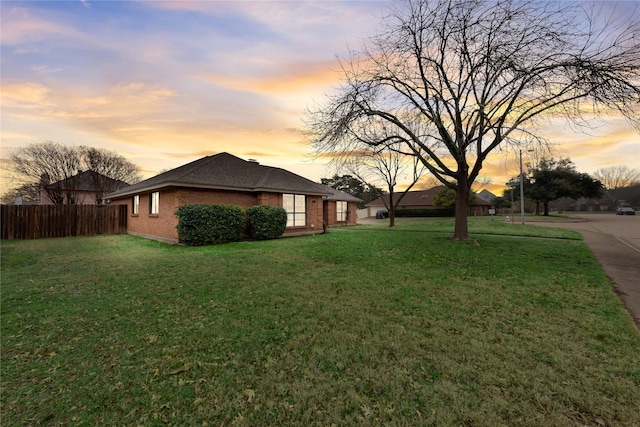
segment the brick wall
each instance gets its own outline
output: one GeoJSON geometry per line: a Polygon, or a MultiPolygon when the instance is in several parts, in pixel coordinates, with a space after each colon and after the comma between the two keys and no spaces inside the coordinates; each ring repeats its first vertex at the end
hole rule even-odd
{"type": "MultiPolygon", "coordinates": [[[[282,195],[278,193],[255,193],[217,190],[170,188],[161,190],[159,200],[159,211],[157,215],[150,215],[150,193],[140,193],[139,214],[135,215],[130,214],[127,227],[129,233],[174,243],[178,241],[177,228],[178,220],[174,214],[179,206],[191,204],[213,204],[236,205],[246,209],[255,205],[269,205],[282,206],[282,195]]],[[[285,235],[290,234],[322,232],[323,201],[321,196],[306,196],[306,226],[292,228],[285,230],[285,235]]],[[[111,204],[128,204],[128,212],[132,213],[133,196],[121,199],[113,200],[111,204]]]]}
{"type": "Polygon", "coordinates": [[[175,189],[175,201],[174,212],[180,206],[192,204],[211,204],[236,205],[246,209],[257,204],[259,196],[254,193],[219,190],[193,189],[175,189]]]}
{"type": "Polygon", "coordinates": [[[356,225],[357,223],[357,210],[358,210],[356,202],[348,202],[347,207],[348,205],[348,210],[349,212],[347,222],[348,225],[356,225]]]}
{"type": "Polygon", "coordinates": [[[263,192],[257,195],[257,205],[265,205],[278,206],[282,206],[282,194],[278,193],[263,192]]]}
{"type": "Polygon", "coordinates": [[[133,195],[127,198],[112,201],[113,204],[127,204],[130,215],[127,224],[127,230],[129,233],[171,242],[177,242],[178,237],[176,228],[177,224],[177,217],[173,214],[177,208],[175,200],[175,191],[171,192],[160,191],[158,214],[154,215],[150,214],[150,193],[141,193],[139,203],[139,213],[133,216],[133,195]]]}
{"type": "Polygon", "coordinates": [[[284,235],[290,234],[319,232],[323,232],[323,201],[321,196],[306,196],[306,203],[305,207],[306,211],[306,227],[294,227],[286,229],[284,235]]]}
{"type": "Polygon", "coordinates": [[[357,221],[357,202],[348,202],[347,205],[348,214],[347,216],[347,220],[339,222],[337,220],[337,205],[336,201],[326,201],[324,209],[324,222],[328,225],[356,225],[357,221]]]}

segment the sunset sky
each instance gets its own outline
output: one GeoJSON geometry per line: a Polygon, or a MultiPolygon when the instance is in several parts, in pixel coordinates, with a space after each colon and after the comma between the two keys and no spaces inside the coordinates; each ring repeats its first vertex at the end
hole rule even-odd
{"type": "MultiPolygon", "coordinates": [[[[245,159],[253,158],[266,165],[281,167],[316,181],[335,174],[323,161],[313,159],[308,140],[303,135],[305,112],[339,84],[337,56],[345,56],[350,48],[359,48],[364,37],[374,33],[390,2],[382,1],[90,1],[0,1],[1,24],[0,163],[2,167],[0,194],[12,185],[6,173],[11,150],[35,142],[50,140],[66,144],[95,146],[115,151],[140,167],[145,178],[207,155],[225,151],[245,159]]],[[[585,136],[561,122],[549,124],[542,132],[557,145],[553,155],[572,158],[580,172],[592,172],[604,166],[623,165],[640,169],[640,135],[622,118],[612,117],[585,136]]],[[[493,183],[485,187],[497,194],[509,178],[519,173],[515,153],[497,152],[485,165],[481,179],[493,183]]],[[[616,6],[621,12],[635,3],[629,0],[616,6]]]]}

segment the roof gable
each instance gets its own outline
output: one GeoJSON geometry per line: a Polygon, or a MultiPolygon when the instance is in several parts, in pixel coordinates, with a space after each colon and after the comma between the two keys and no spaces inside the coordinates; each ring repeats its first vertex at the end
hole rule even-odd
{"type": "Polygon", "coordinates": [[[477,193],[477,197],[488,203],[492,203],[496,198],[494,194],[489,191],[485,189],[484,188],[481,192],[477,193]]]}
{"type": "Polygon", "coordinates": [[[109,199],[121,197],[147,191],[152,191],[171,186],[234,190],[255,192],[259,191],[308,194],[315,195],[327,195],[331,194],[322,185],[280,168],[264,166],[254,161],[246,161],[228,153],[224,152],[219,154],[205,157],[168,171],[108,195],[109,199]]]}

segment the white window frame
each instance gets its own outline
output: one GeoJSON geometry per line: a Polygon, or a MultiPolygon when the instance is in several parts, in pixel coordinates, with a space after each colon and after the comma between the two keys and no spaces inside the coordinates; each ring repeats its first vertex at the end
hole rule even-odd
{"type": "Polygon", "coordinates": [[[287,213],[287,227],[302,227],[306,226],[306,196],[298,194],[283,194],[283,207],[287,213]]]}
{"type": "Polygon", "coordinates": [[[133,196],[132,207],[132,215],[138,215],[139,213],[139,207],[140,197],[139,195],[135,195],[133,196]]]}
{"type": "Polygon", "coordinates": [[[344,222],[347,221],[347,202],[345,201],[336,201],[336,221],[340,222],[344,222]]]}
{"type": "Polygon", "coordinates": [[[152,192],[150,195],[150,214],[153,215],[157,215],[159,212],[159,192],[152,192]]]}

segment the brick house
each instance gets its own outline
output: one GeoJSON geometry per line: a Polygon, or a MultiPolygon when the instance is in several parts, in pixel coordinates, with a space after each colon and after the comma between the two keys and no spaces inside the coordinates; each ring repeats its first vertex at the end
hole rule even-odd
{"type": "Polygon", "coordinates": [[[60,204],[79,204],[100,205],[104,203],[105,194],[127,187],[129,184],[123,181],[111,178],[91,170],[79,172],[75,175],[65,179],[51,183],[49,179],[48,175],[43,175],[40,181],[39,204],[45,205],[60,204]]]}
{"type": "Polygon", "coordinates": [[[284,235],[314,234],[323,232],[328,225],[356,225],[355,211],[358,199],[345,193],[332,191],[329,187],[316,183],[283,169],[261,165],[255,161],[246,161],[223,151],[219,154],[205,157],[112,193],[105,197],[113,204],[124,204],[128,206],[128,216],[127,229],[128,233],[171,243],[178,243],[177,229],[178,219],[174,214],[178,207],[191,204],[213,204],[236,205],[246,209],[255,205],[271,205],[283,207],[288,212],[288,222],[284,235]]]}
{"type": "MultiPolygon", "coordinates": [[[[435,208],[433,202],[436,195],[442,190],[447,188],[444,186],[437,186],[428,190],[410,191],[401,199],[400,203],[397,207],[397,210],[408,209],[431,209],[435,208]]],[[[477,216],[482,216],[489,215],[489,210],[491,207],[491,203],[477,196],[476,203],[469,207],[468,215],[477,216]]],[[[373,217],[378,210],[385,210],[389,203],[389,196],[388,194],[371,202],[366,205],[368,217],[373,217]]],[[[402,196],[402,192],[396,192],[394,195],[394,202],[397,203],[398,199],[402,196]]]]}

